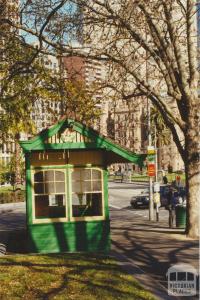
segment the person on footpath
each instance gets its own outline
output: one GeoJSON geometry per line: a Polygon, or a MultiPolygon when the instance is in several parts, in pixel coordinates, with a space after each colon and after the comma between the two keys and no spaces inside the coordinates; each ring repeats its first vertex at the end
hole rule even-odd
{"type": "Polygon", "coordinates": [[[175,220],[175,210],[176,202],[175,200],[173,187],[170,187],[170,189],[168,195],[168,201],[169,217],[169,227],[172,228],[173,228],[173,227],[175,220]]]}

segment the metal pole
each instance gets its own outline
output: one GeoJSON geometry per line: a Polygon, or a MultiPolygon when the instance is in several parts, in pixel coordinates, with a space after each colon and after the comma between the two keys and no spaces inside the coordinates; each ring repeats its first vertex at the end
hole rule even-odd
{"type": "MultiPolygon", "coordinates": [[[[158,165],[157,150],[157,130],[155,125],[155,130],[154,132],[155,136],[154,140],[155,154],[155,176],[156,174],[155,178],[156,182],[158,181],[158,165]]],[[[156,220],[158,223],[159,219],[159,206],[157,202],[156,203],[156,220]]]]}
{"type": "Polygon", "coordinates": [[[153,194],[153,178],[151,177],[149,177],[149,219],[150,221],[154,221],[154,209],[153,194]]]}
{"type": "MultiPolygon", "coordinates": [[[[154,221],[154,211],[153,194],[153,177],[150,176],[149,179],[149,219],[150,221],[154,221]]],[[[148,145],[151,146],[152,144],[151,128],[151,124],[150,115],[151,111],[150,102],[148,98],[147,100],[147,106],[148,122],[148,145]]]]}
{"type": "Polygon", "coordinates": [[[156,220],[158,223],[159,219],[159,207],[157,202],[156,204],[156,220]]]}
{"type": "MultiPolygon", "coordinates": [[[[153,194],[153,179],[150,175],[149,177],[149,220],[152,221],[154,220],[154,211],[153,194]]],[[[151,128],[151,121],[150,117],[151,113],[150,101],[147,96],[147,118],[148,124],[148,146],[150,146],[152,145],[151,128]]],[[[149,80],[148,75],[148,64],[147,51],[146,54],[146,78],[147,84],[149,80]]],[[[145,31],[146,37],[147,39],[147,33],[146,28],[145,26],[145,31]]]]}
{"type": "Polygon", "coordinates": [[[158,164],[157,149],[157,130],[155,125],[155,132],[154,130],[155,137],[154,141],[155,153],[155,180],[157,183],[158,179],[158,164]]]}

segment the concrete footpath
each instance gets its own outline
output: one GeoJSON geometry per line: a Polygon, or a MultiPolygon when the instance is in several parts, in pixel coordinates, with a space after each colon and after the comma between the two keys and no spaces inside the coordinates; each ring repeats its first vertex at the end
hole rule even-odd
{"type": "MultiPolygon", "coordinates": [[[[111,208],[111,228],[112,250],[112,255],[118,259],[122,267],[136,278],[143,286],[154,294],[157,299],[185,299],[185,297],[180,297],[168,296],[166,272],[170,266],[184,263],[192,265],[198,270],[199,262],[199,242],[191,239],[186,238],[182,229],[169,229],[166,221],[156,222],[151,222],[134,213],[134,210],[128,209],[119,209],[111,208]]],[[[198,296],[192,297],[190,295],[189,299],[198,299],[198,296]]]]}

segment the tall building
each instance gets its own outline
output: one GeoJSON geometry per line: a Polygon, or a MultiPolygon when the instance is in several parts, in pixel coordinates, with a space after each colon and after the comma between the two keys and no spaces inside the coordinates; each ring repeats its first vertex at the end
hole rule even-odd
{"type": "MultiPolygon", "coordinates": [[[[51,125],[55,122],[55,117],[58,118],[60,114],[61,110],[61,106],[60,102],[52,100],[37,99],[34,103],[33,105],[31,114],[31,118],[35,125],[37,133],[41,131],[45,128],[51,125]]],[[[44,67],[50,70],[54,76],[59,76],[59,62],[57,58],[51,55],[43,55],[39,58],[43,60],[44,67]]]]}
{"type": "Polygon", "coordinates": [[[141,153],[145,151],[147,144],[147,121],[145,118],[146,112],[146,108],[143,101],[139,98],[132,101],[127,102],[123,100],[118,100],[115,106],[110,105],[110,112],[108,123],[108,127],[111,121],[113,127],[112,131],[108,129],[108,134],[111,133],[110,136],[112,138],[121,145],[126,147],[130,149],[130,150],[134,152],[141,153]]]}
{"type": "Polygon", "coordinates": [[[85,86],[86,90],[91,96],[94,101],[97,108],[101,109],[102,114],[100,118],[97,122],[94,127],[99,130],[103,134],[107,135],[107,128],[106,128],[108,113],[108,103],[102,93],[98,88],[100,87],[102,82],[105,75],[105,69],[103,63],[97,60],[92,59],[82,56],[63,56],[62,59],[63,71],[65,76],[68,80],[81,82],[85,86]]]}

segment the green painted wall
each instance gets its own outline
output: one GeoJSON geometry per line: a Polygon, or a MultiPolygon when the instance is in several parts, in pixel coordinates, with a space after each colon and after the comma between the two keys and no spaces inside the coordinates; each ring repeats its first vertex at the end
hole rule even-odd
{"type": "Polygon", "coordinates": [[[110,249],[110,224],[109,220],[105,221],[78,222],[59,223],[43,224],[28,225],[28,248],[29,252],[40,253],[47,253],[70,252],[77,252],[81,251],[92,252],[108,252],[110,249]]]}

